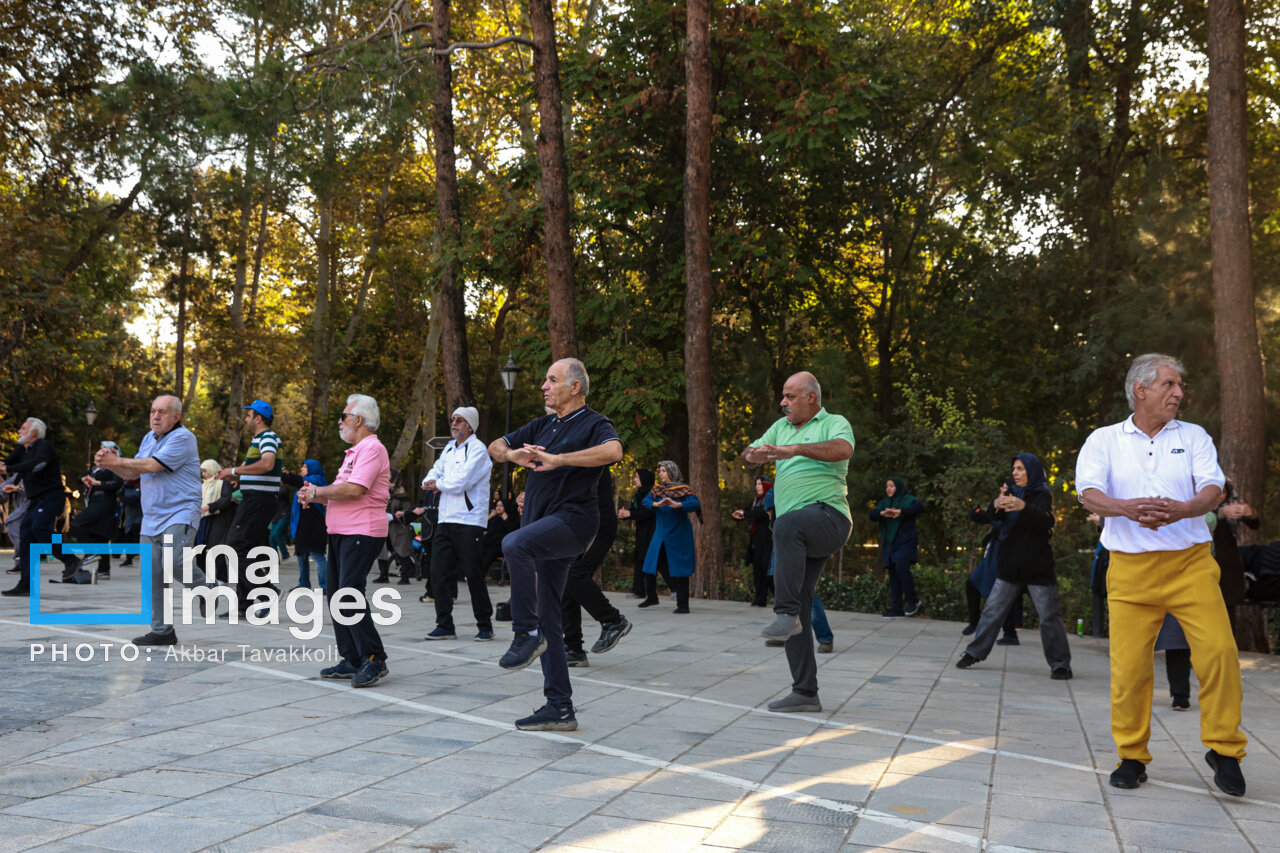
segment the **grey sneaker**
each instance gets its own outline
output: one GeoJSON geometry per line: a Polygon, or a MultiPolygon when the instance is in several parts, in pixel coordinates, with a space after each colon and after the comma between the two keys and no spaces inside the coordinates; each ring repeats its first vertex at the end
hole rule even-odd
{"type": "Polygon", "coordinates": [[[817,649],[818,653],[827,654],[831,654],[833,651],[833,642],[829,641],[824,641],[819,643],[817,649]]]}
{"type": "Polygon", "coordinates": [[[823,709],[817,696],[809,697],[792,691],[789,695],[768,703],[767,707],[769,711],[781,713],[812,712],[819,712],[823,709]]]}
{"type": "Polygon", "coordinates": [[[777,614],[775,620],[768,626],[762,630],[761,635],[766,639],[774,639],[785,640],[802,631],[801,621],[798,616],[789,614],[777,614]]]}
{"type": "Polygon", "coordinates": [[[593,653],[601,654],[607,652],[616,646],[622,637],[629,633],[632,627],[632,623],[620,614],[618,620],[603,625],[600,637],[591,649],[593,653]]]}

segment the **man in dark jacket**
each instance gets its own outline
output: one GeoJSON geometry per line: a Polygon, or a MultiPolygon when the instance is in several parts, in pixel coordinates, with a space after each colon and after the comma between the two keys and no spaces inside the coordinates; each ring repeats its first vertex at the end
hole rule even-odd
{"type": "MultiPolygon", "coordinates": [[[[19,555],[20,579],[16,586],[1,593],[7,596],[30,596],[30,568],[28,558],[31,546],[51,543],[55,523],[63,509],[66,499],[58,457],[51,442],[46,439],[47,425],[39,419],[27,418],[19,430],[18,445],[0,464],[0,476],[19,475],[30,504],[21,526],[20,539],[24,555],[19,555]]],[[[64,576],[73,575],[83,565],[80,558],[62,553],[60,547],[54,546],[53,553],[64,564],[64,576]]]]}

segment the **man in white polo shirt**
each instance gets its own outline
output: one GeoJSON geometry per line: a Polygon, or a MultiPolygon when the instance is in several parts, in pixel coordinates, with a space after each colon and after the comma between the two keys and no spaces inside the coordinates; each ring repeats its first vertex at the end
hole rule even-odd
{"type": "Polygon", "coordinates": [[[452,617],[453,601],[450,591],[456,589],[456,581],[461,575],[467,583],[477,627],[476,641],[491,641],[494,636],[492,621],[493,610],[481,561],[484,536],[488,521],[488,494],[492,462],[486,446],[475,435],[479,412],[473,407],[459,407],[453,412],[450,430],[453,442],[446,446],[422,483],[423,488],[438,492],[440,496],[437,525],[433,536],[430,569],[437,625],[427,636],[427,640],[456,640],[456,631],[452,617]]]}
{"type": "Polygon", "coordinates": [[[1246,786],[1239,764],[1245,753],[1246,739],[1241,730],[1242,685],[1237,650],[1218,582],[1219,569],[1210,551],[1211,535],[1203,516],[1218,505],[1225,480],[1213,442],[1203,428],[1175,419],[1183,399],[1183,367],[1176,359],[1158,353],[1136,357],[1126,375],[1126,393],[1133,415],[1125,421],[1095,430],[1086,441],[1077,460],[1076,487],[1081,503],[1090,511],[1110,519],[1103,528],[1102,543],[1112,554],[1107,580],[1110,615],[1111,703],[1112,731],[1121,761],[1109,780],[1117,788],[1137,788],[1146,778],[1153,684],[1153,646],[1166,612],[1174,615],[1185,631],[1200,684],[1201,737],[1216,785],[1228,795],[1243,796],[1246,786]]]}

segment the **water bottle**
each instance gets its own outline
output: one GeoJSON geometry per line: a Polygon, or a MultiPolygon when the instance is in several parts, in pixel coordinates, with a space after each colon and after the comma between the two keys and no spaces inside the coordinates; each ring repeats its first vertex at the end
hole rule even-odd
{"type": "Polygon", "coordinates": [[[1077,621],[1076,632],[1078,637],[1083,637],[1085,633],[1083,618],[1078,618],[1077,621]]]}

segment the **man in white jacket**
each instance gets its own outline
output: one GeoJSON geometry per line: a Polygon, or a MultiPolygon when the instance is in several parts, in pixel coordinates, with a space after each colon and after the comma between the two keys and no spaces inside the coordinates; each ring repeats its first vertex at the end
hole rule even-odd
{"type": "Polygon", "coordinates": [[[450,432],[454,441],[446,446],[423,482],[423,488],[435,490],[440,495],[438,520],[432,540],[431,585],[435,595],[436,627],[426,636],[426,640],[452,640],[457,638],[452,616],[453,600],[448,591],[456,588],[456,580],[460,574],[467,582],[477,626],[476,641],[491,641],[494,637],[492,618],[493,611],[482,564],[483,538],[488,520],[488,496],[492,462],[485,444],[475,436],[479,413],[475,407],[458,407],[452,415],[450,432]]]}

